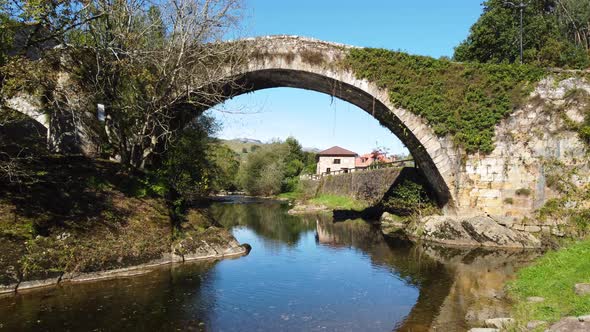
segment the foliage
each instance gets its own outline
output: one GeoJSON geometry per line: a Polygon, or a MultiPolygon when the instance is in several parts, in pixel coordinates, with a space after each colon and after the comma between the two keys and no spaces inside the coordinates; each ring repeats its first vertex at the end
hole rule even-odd
{"type": "Polygon", "coordinates": [[[222,143],[217,141],[208,144],[207,157],[210,161],[214,169],[215,175],[212,181],[212,185],[211,187],[214,192],[227,191],[234,191],[238,188],[237,175],[240,163],[237,154],[228,147],[222,143]]]}
{"type": "Polygon", "coordinates": [[[496,125],[522,103],[535,83],[545,75],[545,71],[537,67],[499,64],[457,63],[382,49],[351,49],[347,57],[344,61],[344,65],[352,69],[358,78],[367,79],[388,90],[392,103],[426,119],[436,134],[440,136],[451,135],[456,144],[465,148],[468,153],[478,152],[489,153],[494,149],[493,138],[496,125]]]}
{"type": "Polygon", "coordinates": [[[240,166],[238,177],[240,186],[249,193],[255,195],[275,195],[282,192],[287,192],[294,191],[297,186],[299,176],[306,166],[306,163],[315,163],[315,158],[312,154],[302,151],[302,147],[296,139],[289,137],[283,142],[278,141],[273,143],[262,146],[247,154],[245,159],[240,166]]]}
{"type": "Polygon", "coordinates": [[[576,283],[590,282],[590,262],[587,258],[590,254],[590,241],[586,240],[568,246],[557,251],[551,251],[535,261],[531,266],[521,269],[517,274],[517,279],[508,285],[509,295],[517,301],[514,307],[515,317],[524,323],[534,320],[540,320],[550,322],[556,321],[565,316],[578,316],[588,314],[590,310],[590,296],[579,296],[574,293],[574,287],[576,283]],[[526,298],[533,296],[543,297],[545,301],[537,303],[528,302],[526,298]]]}
{"type": "Polygon", "coordinates": [[[516,195],[521,196],[530,196],[532,192],[531,191],[529,188],[520,188],[515,191],[516,195]]]}
{"type": "Polygon", "coordinates": [[[567,129],[577,132],[581,140],[588,145],[590,145],[590,94],[584,89],[575,88],[566,92],[564,104],[559,106],[558,111],[566,125],[567,129]],[[573,107],[577,109],[582,113],[583,121],[579,122],[572,121],[568,116],[565,110],[573,107]]]}
{"type": "Polygon", "coordinates": [[[172,195],[183,200],[190,200],[208,195],[212,192],[218,192],[224,190],[234,190],[236,186],[235,177],[239,164],[237,157],[233,151],[218,142],[210,136],[217,130],[218,125],[211,116],[201,115],[184,128],[177,139],[169,149],[163,160],[162,165],[154,174],[151,181],[152,190],[162,196],[172,195]]]}
{"type": "MultiPolygon", "coordinates": [[[[590,60],[588,52],[588,32],[580,29],[587,29],[589,23],[590,9],[588,2],[571,0],[532,0],[524,10],[523,21],[524,32],[523,37],[524,61],[528,63],[552,67],[586,68],[590,65],[590,60]]],[[[469,37],[455,49],[455,59],[459,61],[471,61],[495,63],[513,63],[518,61],[519,57],[520,20],[519,11],[506,5],[504,0],[489,0],[484,3],[484,11],[478,21],[472,26],[469,37]]]]}
{"type": "Polygon", "coordinates": [[[12,34],[11,23],[12,23],[9,17],[4,12],[2,9],[3,5],[2,6],[3,1],[0,0],[0,67],[5,65],[8,55],[8,53],[12,45],[13,33],[12,34]]]}
{"type": "Polygon", "coordinates": [[[422,213],[424,211],[434,208],[434,205],[427,193],[427,190],[420,184],[408,179],[404,179],[401,183],[396,185],[389,196],[382,203],[385,210],[399,215],[406,216],[422,213]]]}
{"type": "Polygon", "coordinates": [[[30,80],[42,82],[44,107],[48,113],[68,112],[77,124],[85,126],[84,133],[98,146],[98,150],[120,159],[125,167],[144,168],[149,166],[163,154],[188,120],[223,97],[218,89],[195,89],[219,83],[226,76],[228,67],[237,66],[243,45],[236,43],[216,44],[237,22],[238,0],[187,0],[141,1],[127,0],[117,1],[97,0],[87,1],[67,0],[59,1],[15,0],[6,5],[9,18],[19,23],[18,31],[25,37],[21,54],[28,57],[15,56],[14,62],[20,59],[21,64],[3,68],[3,72],[10,74],[9,84],[13,91],[23,91],[30,80]],[[40,45],[49,39],[67,43],[67,47],[51,50],[53,61],[49,61],[45,53],[39,63],[45,65],[45,71],[38,71],[28,52],[29,43],[40,45]],[[70,103],[71,97],[59,88],[56,73],[66,71],[69,75],[68,89],[76,94],[77,103],[70,103]],[[98,103],[105,106],[105,123],[98,123],[84,118],[89,109],[94,109],[98,103]]]}

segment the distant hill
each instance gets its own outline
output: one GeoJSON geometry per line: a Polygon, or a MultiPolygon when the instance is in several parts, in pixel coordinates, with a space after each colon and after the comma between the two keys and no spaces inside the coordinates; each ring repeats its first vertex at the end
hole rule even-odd
{"type": "Polygon", "coordinates": [[[262,146],[267,144],[259,140],[246,138],[236,138],[238,139],[225,140],[221,140],[225,145],[238,154],[241,158],[251,152],[255,151],[255,149],[262,146]]]}
{"type": "MultiPolygon", "coordinates": [[[[225,140],[220,140],[226,145],[235,152],[242,158],[248,154],[254,151],[259,147],[269,144],[256,139],[246,138],[235,138],[237,139],[225,140]]],[[[314,148],[305,147],[301,149],[304,151],[316,153],[320,151],[320,149],[314,148]]]]}
{"type": "Polygon", "coordinates": [[[302,150],[306,152],[318,153],[323,150],[318,148],[308,147],[302,147],[302,150]]]}

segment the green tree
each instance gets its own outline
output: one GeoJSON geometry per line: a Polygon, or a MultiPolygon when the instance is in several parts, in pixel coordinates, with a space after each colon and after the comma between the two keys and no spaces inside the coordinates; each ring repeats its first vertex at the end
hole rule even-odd
{"type": "Polygon", "coordinates": [[[315,164],[315,155],[304,152],[299,142],[294,137],[289,137],[283,142],[278,141],[261,147],[248,154],[244,162],[241,164],[238,177],[240,186],[250,194],[259,195],[273,195],[282,192],[292,191],[296,189],[300,175],[309,163],[315,164]]]}
{"type": "MultiPolygon", "coordinates": [[[[525,10],[523,22],[524,28],[523,40],[524,62],[553,67],[586,68],[590,63],[587,50],[567,35],[564,31],[560,13],[557,9],[561,2],[554,0],[531,0],[525,10]]],[[[468,38],[456,47],[454,57],[457,61],[466,61],[500,63],[506,62],[513,63],[518,61],[520,52],[519,47],[519,32],[520,28],[518,11],[506,6],[504,0],[489,0],[484,3],[483,13],[479,19],[471,28],[468,38]]],[[[576,7],[581,12],[584,7],[576,7]]]]}
{"type": "Polygon", "coordinates": [[[160,193],[174,201],[179,200],[191,200],[209,194],[214,188],[216,173],[216,169],[214,161],[208,158],[211,140],[210,136],[216,131],[218,127],[213,118],[205,115],[201,115],[184,128],[178,136],[178,140],[174,141],[166,154],[161,166],[156,172],[157,176],[157,180],[152,182],[161,187],[160,193]]]}
{"type": "Polygon", "coordinates": [[[238,188],[237,181],[237,175],[239,168],[239,156],[230,148],[219,142],[216,141],[209,144],[207,156],[215,170],[215,174],[212,185],[212,190],[217,192],[222,191],[233,191],[238,188]]]}

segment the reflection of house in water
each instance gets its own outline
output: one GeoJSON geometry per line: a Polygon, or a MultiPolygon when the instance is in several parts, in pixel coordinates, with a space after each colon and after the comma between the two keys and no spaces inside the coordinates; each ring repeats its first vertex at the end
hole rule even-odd
{"type": "Polygon", "coordinates": [[[336,235],[334,232],[330,232],[322,223],[319,219],[316,222],[316,239],[318,243],[323,244],[327,244],[333,246],[343,246],[340,241],[339,242],[336,235]]]}
{"type": "Polygon", "coordinates": [[[361,249],[371,247],[378,245],[386,246],[382,234],[379,229],[372,226],[362,219],[350,220],[343,222],[334,223],[331,219],[316,218],[316,239],[318,243],[332,247],[355,247],[361,249]]]}

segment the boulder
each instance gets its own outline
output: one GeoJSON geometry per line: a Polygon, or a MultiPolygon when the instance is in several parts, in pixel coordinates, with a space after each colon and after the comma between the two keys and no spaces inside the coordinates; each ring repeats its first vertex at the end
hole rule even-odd
{"type": "Polygon", "coordinates": [[[514,319],[502,317],[503,318],[497,318],[487,319],[484,324],[488,327],[501,329],[506,327],[514,323],[514,319]]]}
{"type": "Polygon", "coordinates": [[[548,323],[544,321],[534,320],[536,321],[531,321],[526,324],[526,328],[529,330],[533,330],[537,328],[546,324],[548,323]]]}
{"type": "Polygon", "coordinates": [[[422,240],[449,245],[479,247],[520,248],[539,248],[541,245],[541,241],[529,233],[514,230],[501,225],[491,218],[487,216],[481,216],[462,218],[455,218],[448,216],[430,216],[422,219],[421,222],[414,226],[409,230],[410,236],[422,240]]]}
{"type": "Polygon", "coordinates": [[[576,317],[567,317],[554,324],[546,331],[553,332],[585,332],[590,331],[590,322],[585,321],[581,321],[576,317]]]}
{"type": "Polygon", "coordinates": [[[577,295],[581,296],[590,295],[590,284],[588,283],[579,283],[574,285],[574,291],[577,295]]]}

